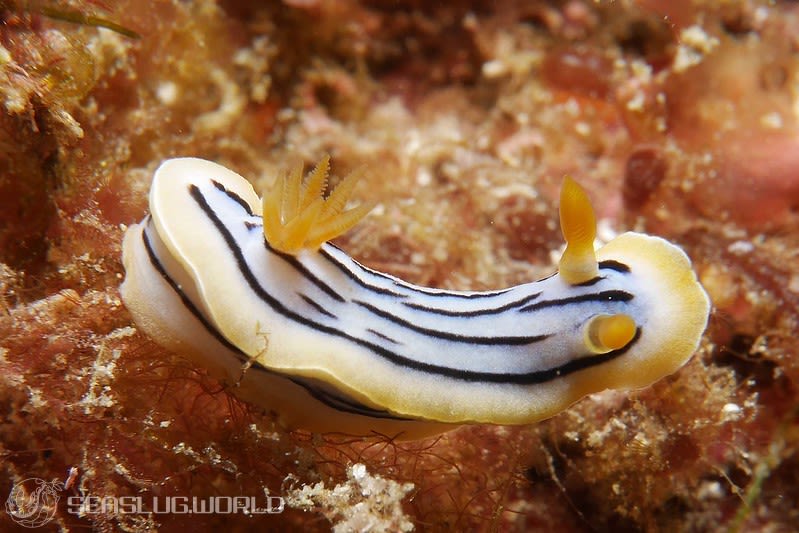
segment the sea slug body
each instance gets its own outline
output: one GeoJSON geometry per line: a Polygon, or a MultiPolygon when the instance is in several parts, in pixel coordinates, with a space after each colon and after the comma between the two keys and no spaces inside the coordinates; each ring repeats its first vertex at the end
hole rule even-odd
{"type": "Polygon", "coordinates": [[[594,253],[595,219],[586,194],[567,177],[561,195],[561,225],[568,245],[556,274],[542,280],[495,291],[452,291],[417,286],[361,265],[327,240],[345,231],[366,214],[368,206],[343,211],[358,176],[347,178],[324,200],[327,159],[303,181],[301,170],[288,174],[261,201],[245,178],[213,162],[191,158],[166,160],[155,173],[150,193],[150,215],[127,230],[122,251],[126,277],[120,291],[138,326],[165,347],[188,356],[231,385],[240,397],[275,412],[285,425],[317,431],[418,438],[466,423],[527,424],[552,416],[588,394],[602,390],[644,387],[680,368],[696,350],[709,315],[709,302],[683,251],[659,237],[625,232],[594,253]]]}

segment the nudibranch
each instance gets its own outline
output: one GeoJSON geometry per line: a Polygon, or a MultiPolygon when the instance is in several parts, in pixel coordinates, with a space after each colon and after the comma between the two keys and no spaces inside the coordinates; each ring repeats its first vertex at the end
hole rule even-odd
{"type": "Polygon", "coordinates": [[[623,233],[595,252],[596,221],[588,197],[578,184],[566,177],[561,191],[560,219],[567,246],[556,273],[539,281],[492,291],[458,291],[421,287],[364,266],[327,241],[350,228],[368,212],[368,206],[344,210],[358,176],[347,177],[325,198],[327,159],[303,180],[301,169],[285,175],[261,201],[246,179],[218,164],[193,157],[167,160],[155,172],[149,196],[150,214],[127,230],[122,250],[126,276],[120,292],[137,325],[164,347],[190,357],[229,385],[238,396],[273,412],[287,427],[361,435],[375,433],[406,439],[435,434],[465,423],[528,424],[555,415],[586,395],[603,390],[641,388],[679,369],[695,351],[708,321],[709,301],[683,250],[661,238],[637,233],[623,233]]]}

